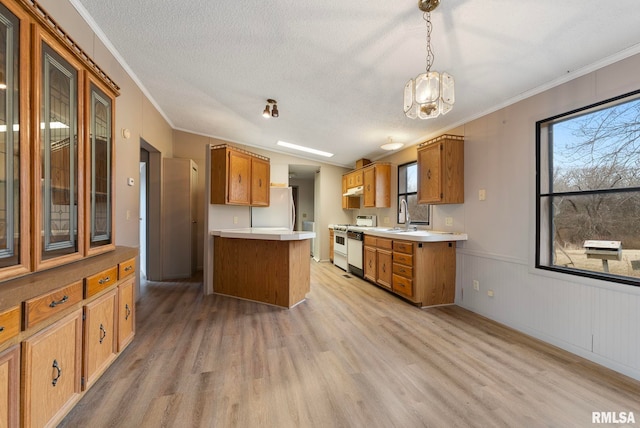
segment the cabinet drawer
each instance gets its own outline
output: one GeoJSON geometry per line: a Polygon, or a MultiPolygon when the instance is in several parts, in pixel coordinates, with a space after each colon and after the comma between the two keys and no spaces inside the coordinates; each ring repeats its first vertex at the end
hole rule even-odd
{"type": "Polygon", "coordinates": [[[413,254],[413,244],[411,243],[398,241],[394,241],[393,246],[393,251],[408,254],[413,254]]]}
{"type": "Polygon", "coordinates": [[[19,333],[20,329],[20,308],[21,307],[17,306],[0,313],[0,343],[3,343],[7,340],[15,336],[19,333]]]}
{"type": "Polygon", "coordinates": [[[399,264],[394,262],[393,267],[393,273],[396,275],[402,276],[406,278],[412,279],[413,277],[413,268],[405,265],[399,264]]]}
{"type": "Polygon", "coordinates": [[[413,265],[413,256],[409,254],[401,253],[399,253],[394,251],[393,257],[394,259],[394,263],[396,263],[412,267],[413,265]]]}
{"type": "Polygon", "coordinates": [[[394,274],[393,277],[393,291],[404,295],[409,297],[413,297],[413,280],[394,274]]]}
{"type": "Polygon", "coordinates": [[[65,310],[77,303],[82,301],[82,282],[78,281],[70,285],[31,299],[24,302],[25,324],[25,328],[29,328],[51,316],[65,310]]]}
{"type": "Polygon", "coordinates": [[[118,268],[118,278],[121,279],[133,274],[135,271],[136,260],[135,257],[121,263],[119,263],[118,268]]]}
{"type": "Polygon", "coordinates": [[[365,234],[364,239],[364,245],[367,246],[371,246],[375,247],[376,245],[377,238],[373,236],[370,236],[365,234]]]}
{"type": "Polygon", "coordinates": [[[91,276],[85,278],[85,298],[88,298],[96,294],[117,282],[117,278],[118,270],[117,265],[101,272],[91,276]]]}
{"type": "Polygon", "coordinates": [[[381,238],[377,238],[376,240],[376,244],[377,248],[379,248],[391,250],[393,247],[393,242],[391,239],[381,238]]]}

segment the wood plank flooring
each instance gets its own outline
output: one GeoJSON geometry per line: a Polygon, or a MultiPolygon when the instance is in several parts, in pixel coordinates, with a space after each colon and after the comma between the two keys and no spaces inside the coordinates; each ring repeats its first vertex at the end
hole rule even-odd
{"type": "Polygon", "coordinates": [[[455,306],[419,309],[356,277],[346,278],[344,272],[329,264],[312,262],[311,289],[306,301],[290,310],[219,296],[202,296],[200,280],[170,283],[148,282],[137,308],[137,338],[61,423],[62,427],[507,427],[591,427],[592,411],[632,411],[640,425],[640,383],[455,306]]]}

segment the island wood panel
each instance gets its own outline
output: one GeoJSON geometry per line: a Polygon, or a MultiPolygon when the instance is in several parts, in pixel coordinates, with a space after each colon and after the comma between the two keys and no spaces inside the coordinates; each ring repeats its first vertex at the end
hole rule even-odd
{"type": "Polygon", "coordinates": [[[215,293],[227,295],[289,308],[303,300],[310,289],[310,245],[309,240],[284,241],[241,239],[214,237],[214,281],[213,288],[215,293]]]}
{"type": "Polygon", "coordinates": [[[417,294],[416,301],[421,302],[421,306],[428,306],[448,304],[453,304],[455,299],[455,282],[456,266],[455,262],[456,252],[456,247],[455,242],[431,242],[427,243],[422,243],[421,249],[417,244],[414,270],[419,276],[415,279],[421,283],[416,288],[417,294]]]}

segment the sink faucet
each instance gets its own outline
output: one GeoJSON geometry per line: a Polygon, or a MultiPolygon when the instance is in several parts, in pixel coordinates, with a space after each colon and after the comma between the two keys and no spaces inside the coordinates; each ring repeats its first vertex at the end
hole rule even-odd
{"type": "Polygon", "coordinates": [[[409,230],[410,226],[410,216],[408,206],[406,199],[401,199],[401,211],[404,210],[405,216],[405,226],[406,230],[409,230]]]}

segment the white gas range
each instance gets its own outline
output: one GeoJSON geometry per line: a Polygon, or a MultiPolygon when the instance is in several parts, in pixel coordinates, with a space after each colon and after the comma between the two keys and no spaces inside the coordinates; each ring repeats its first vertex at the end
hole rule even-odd
{"type": "Polygon", "coordinates": [[[374,215],[363,215],[356,217],[356,225],[334,225],[334,264],[346,271],[350,272],[359,277],[363,277],[363,231],[371,227],[376,227],[378,218],[374,215]]]}

